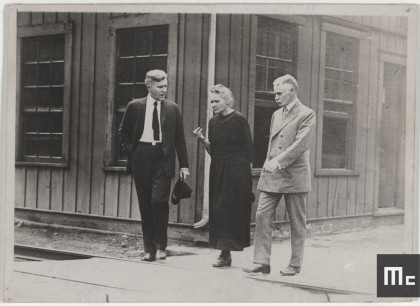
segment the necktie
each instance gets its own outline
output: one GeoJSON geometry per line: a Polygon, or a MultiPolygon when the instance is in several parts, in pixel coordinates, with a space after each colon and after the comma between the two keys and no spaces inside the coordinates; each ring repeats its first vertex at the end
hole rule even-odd
{"type": "Polygon", "coordinates": [[[284,107],[282,109],[282,117],[284,118],[287,114],[287,109],[288,108],[284,107]]]}
{"type": "Polygon", "coordinates": [[[159,141],[159,123],[158,118],[157,105],[157,101],[155,101],[154,104],[153,117],[152,121],[153,137],[155,141],[159,141]]]}

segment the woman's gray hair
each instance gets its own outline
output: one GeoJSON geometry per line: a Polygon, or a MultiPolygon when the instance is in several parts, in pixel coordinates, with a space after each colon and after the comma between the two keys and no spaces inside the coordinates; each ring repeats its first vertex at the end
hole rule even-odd
{"type": "Polygon", "coordinates": [[[214,85],[210,90],[211,93],[214,93],[219,95],[228,105],[228,106],[233,107],[234,103],[234,98],[231,90],[223,85],[221,84],[216,84],[218,85],[214,85]]]}
{"type": "Polygon", "coordinates": [[[161,70],[155,69],[156,70],[151,70],[146,73],[145,82],[146,85],[150,85],[150,84],[152,81],[159,82],[165,79],[167,79],[167,73],[161,70]]]}

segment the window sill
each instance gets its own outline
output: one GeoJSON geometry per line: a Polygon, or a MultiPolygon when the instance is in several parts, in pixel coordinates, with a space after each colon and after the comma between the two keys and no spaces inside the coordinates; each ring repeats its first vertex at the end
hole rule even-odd
{"type": "Polygon", "coordinates": [[[24,167],[28,166],[41,167],[60,168],[67,168],[69,167],[69,163],[65,163],[59,162],[61,163],[43,162],[38,162],[32,161],[34,162],[24,161],[16,161],[15,164],[16,167],[24,167]]]}
{"type": "Polygon", "coordinates": [[[358,171],[346,169],[323,169],[319,170],[316,170],[314,175],[317,176],[359,176],[360,174],[358,171]]]}
{"type": "Polygon", "coordinates": [[[126,167],[124,166],[104,166],[102,167],[101,167],[104,172],[121,172],[125,173],[126,167]]]}

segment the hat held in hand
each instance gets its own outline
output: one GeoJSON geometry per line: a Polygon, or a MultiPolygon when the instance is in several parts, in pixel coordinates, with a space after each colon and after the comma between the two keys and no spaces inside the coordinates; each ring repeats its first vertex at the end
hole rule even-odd
{"type": "Polygon", "coordinates": [[[192,189],[185,181],[182,181],[179,177],[173,188],[171,198],[171,202],[175,205],[179,203],[181,199],[189,198],[191,197],[192,189]]]}

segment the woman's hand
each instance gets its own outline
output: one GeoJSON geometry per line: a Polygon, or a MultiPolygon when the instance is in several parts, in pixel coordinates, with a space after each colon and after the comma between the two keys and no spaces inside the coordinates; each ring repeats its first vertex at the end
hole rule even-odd
{"type": "Polygon", "coordinates": [[[197,128],[193,130],[194,137],[195,135],[198,140],[202,139],[206,139],[205,138],[202,133],[202,129],[201,127],[197,127],[197,128]]]}

